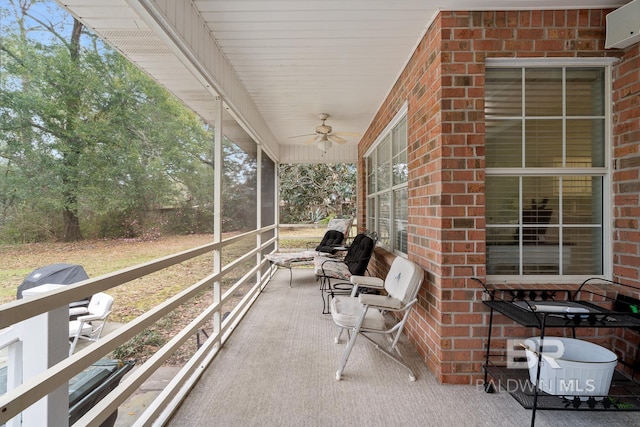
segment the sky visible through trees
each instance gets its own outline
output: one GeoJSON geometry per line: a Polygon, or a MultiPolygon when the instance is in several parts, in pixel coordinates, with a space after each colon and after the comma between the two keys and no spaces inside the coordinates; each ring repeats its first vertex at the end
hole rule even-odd
{"type": "MultiPolygon", "coordinates": [[[[138,237],[151,233],[212,232],[213,185],[212,128],[52,1],[7,0],[0,4],[0,242],[24,242],[48,240],[74,241],[85,238],[138,237]]],[[[281,170],[283,222],[314,222],[330,216],[352,213],[354,208],[355,167],[346,165],[282,165],[281,170]]],[[[255,157],[226,139],[224,146],[224,203],[234,207],[255,205],[255,157]]],[[[256,217],[224,208],[224,224],[231,229],[253,228],[256,217]]]]}

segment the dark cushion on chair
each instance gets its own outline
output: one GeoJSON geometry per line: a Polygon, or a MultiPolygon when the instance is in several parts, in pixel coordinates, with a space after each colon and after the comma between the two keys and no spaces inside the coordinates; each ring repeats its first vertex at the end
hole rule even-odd
{"type": "Polygon", "coordinates": [[[358,234],[354,239],[344,259],[344,262],[348,267],[352,275],[362,275],[366,272],[367,266],[371,257],[375,244],[373,239],[364,234],[358,234]]]}
{"type": "Polygon", "coordinates": [[[341,245],[344,239],[344,235],[342,232],[335,230],[328,230],[325,234],[320,244],[316,247],[316,251],[322,252],[335,253],[336,251],[335,247],[341,245]]]}

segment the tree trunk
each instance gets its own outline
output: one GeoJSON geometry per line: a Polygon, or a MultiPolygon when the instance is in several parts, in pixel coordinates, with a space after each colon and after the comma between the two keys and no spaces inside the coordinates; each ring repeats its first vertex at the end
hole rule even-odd
{"type": "Polygon", "coordinates": [[[78,215],[70,210],[65,208],[63,211],[64,228],[63,241],[70,242],[82,240],[82,237],[80,229],[80,224],[79,220],[78,215]]]}
{"type": "MultiPolygon", "coordinates": [[[[82,236],[80,230],[80,223],[78,213],[78,171],[81,152],[80,148],[83,142],[78,139],[71,137],[67,142],[68,148],[62,152],[64,165],[62,178],[64,203],[63,210],[63,220],[64,226],[63,241],[68,242],[82,240],[82,236]]],[[[77,93],[69,94],[66,103],[66,112],[67,118],[65,127],[68,135],[73,135],[77,118],[78,120],[80,100],[77,93]]],[[[77,70],[80,57],[80,39],[82,32],[83,25],[76,19],[74,19],[74,25],[69,46],[71,60],[77,70]]]]}

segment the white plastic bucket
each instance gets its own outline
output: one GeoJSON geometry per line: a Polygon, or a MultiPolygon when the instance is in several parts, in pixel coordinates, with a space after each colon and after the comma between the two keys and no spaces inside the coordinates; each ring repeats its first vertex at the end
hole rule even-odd
{"type": "Polygon", "coordinates": [[[617,355],[606,348],[590,342],[570,338],[558,337],[545,337],[543,343],[543,349],[539,385],[536,380],[538,360],[538,353],[540,346],[540,337],[533,337],[525,340],[526,354],[529,369],[530,381],[542,391],[552,395],[571,396],[604,396],[608,394],[612,378],[617,362],[617,355]]]}

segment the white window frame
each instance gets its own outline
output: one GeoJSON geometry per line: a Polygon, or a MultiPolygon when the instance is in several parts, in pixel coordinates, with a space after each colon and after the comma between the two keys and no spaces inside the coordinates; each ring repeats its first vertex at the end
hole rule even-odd
{"type": "MultiPolygon", "coordinates": [[[[572,168],[571,172],[576,175],[584,173],[593,173],[595,169],[599,169],[603,178],[602,223],[602,244],[603,270],[602,275],[513,275],[487,274],[486,278],[488,283],[520,283],[524,284],[555,283],[561,284],[570,283],[579,283],[590,277],[599,277],[611,280],[613,275],[613,230],[612,226],[613,210],[613,185],[612,180],[613,172],[611,151],[612,147],[611,139],[612,131],[612,68],[615,58],[574,58],[570,59],[560,58],[521,59],[508,59],[488,58],[486,64],[486,68],[555,68],[564,67],[571,68],[600,67],[605,69],[604,118],[604,148],[605,164],[604,168],[592,168],[586,169],[572,168]]],[[[528,176],[526,168],[485,168],[485,176],[528,176]]],[[[551,169],[535,168],[534,176],[549,176],[558,177],[557,170],[551,169]]]]}
{"type": "MultiPolygon", "coordinates": [[[[408,194],[408,179],[402,183],[393,185],[393,175],[390,170],[390,184],[389,188],[381,189],[375,188],[374,192],[370,194],[370,178],[372,175],[377,187],[377,149],[386,138],[391,136],[393,131],[400,122],[407,118],[408,108],[406,101],[394,117],[376,139],[372,145],[364,155],[365,163],[367,169],[365,174],[366,178],[365,186],[366,200],[366,217],[367,229],[378,232],[380,229],[380,215],[379,204],[380,196],[389,196],[389,217],[384,219],[389,221],[389,240],[388,244],[379,240],[378,244],[382,247],[398,255],[406,256],[406,252],[401,252],[396,246],[398,231],[396,227],[395,209],[396,205],[395,195],[400,190],[405,190],[408,194]],[[369,169],[370,165],[373,165],[373,176],[369,169]]],[[[389,160],[393,170],[393,144],[391,141],[391,157],[389,160]]],[[[407,125],[407,140],[405,150],[407,153],[407,167],[408,165],[408,136],[409,130],[407,125]]],[[[409,218],[407,212],[407,225],[409,218]]]]}

